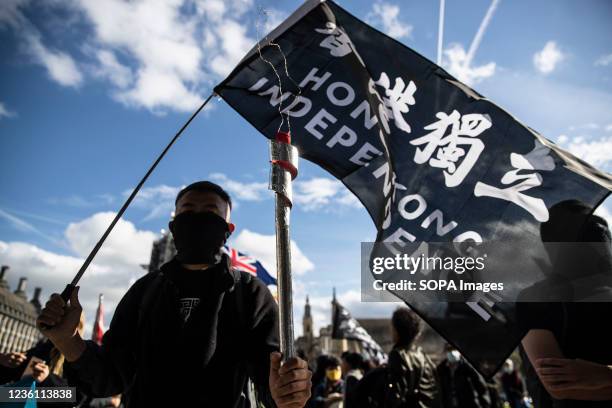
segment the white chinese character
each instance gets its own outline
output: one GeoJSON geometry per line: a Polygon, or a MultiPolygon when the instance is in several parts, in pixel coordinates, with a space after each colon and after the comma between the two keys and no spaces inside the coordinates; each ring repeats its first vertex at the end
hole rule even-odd
{"type": "Polygon", "coordinates": [[[454,110],[450,115],[440,112],[436,114],[438,121],[426,126],[424,130],[431,130],[431,132],[410,142],[414,146],[426,145],[415,150],[414,163],[421,164],[428,162],[431,167],[444,169],[445,186],[450,187],[456,187],[461,183],[475,164],[484,148],[484,143],[476,137],[493,125],[487,115],[479,114],[468,114],[461,116],[458,111],[454,110]],[[450,133],[446,133],[450,125],[450,133]]]}
{"type": "Polygon", "coordinates": [[[529,171],[538,170],[551,171],[555,169],[555,163],[553,158],[549,155],[550,149],[536,141],[534,149],[525,155],[514,153],[510,153],[510,160],[514,169],[507,172],[501,179],[502,184],[511,186],[504,188],[499,188],[480,182],[476,184],[474,191],[475,196],[487,196],[512,202],[526,210],[539,222],[546,222],[549,217],[549,212],[543,200],[539,198],[532,197],[522,193],[524,191],[541,185],[543,179],[540,173],[534,172],[519,174],[520,170],[525,170],[529,171]],[[519,184],[509,185],[519,180],[519,184]]]}
{"type": "Polygon", "coordinates": [[[388,132],[388,118],[394,119],[396,126],[401,130],[407,133],[411,133],[411,128],[404,118],[402,114],[409,112],[409,105],[413,105],[416,103],[414,94],[417,89],[415,83],[411,80],[407,86],[401,77],[396,77],[395,82],[393,87],[391,87],[390,79],[384,71],[377,82],[370,79],[369,84],[369,92],[378,95],[374,85],[384,88],[384,94],[380,99],[385,111],[382,119],[386,129],[388,132]]]}
{"type": "Polygon", "coordinates": [[[361,64],[361,65],[366,66],[357,52],[356,52],[355,48],[346,32],[342,28],[338,27],[332,22],[326,22],[326,28],[320,29],[315,29],[316,32],[327,35],[327,36],[320,44],[320,46],[329,49],[332,56],[337,57],[343,57],[353,52],[361,64]]]}

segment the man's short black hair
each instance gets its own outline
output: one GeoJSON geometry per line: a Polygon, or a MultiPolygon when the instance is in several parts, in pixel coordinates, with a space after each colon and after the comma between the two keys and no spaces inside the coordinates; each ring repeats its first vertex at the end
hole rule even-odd
{"type": "Polygon", "coordinates": [[[327,365],[326,369],[329,369],[341,366],[341,362],[339,358],[335,356],[329,356],[329,360],[327,361],[327,365]]]}
{"type": "Polygon", "coordinates": [[[351,369],[360,369],[363,367],[364,363],[364,359],[362,355],[358,353],[354,352],[344,352],[342,355],[342,359],[346,362],[351,369]]]}
{"type": "Polygon", "coordinates": [[[421,329],[421,319],[411,310],[404,307],[400,307],[393,312],[392,319],[392,324],[398,335],[398,345],[403,346],[410,346],[419,334],[421,329]]]}
{"type": "Polygon", "coordinates": [[[228,203],[230,211],[232,207],[232,202],[230,197],[228,193],[220,186],[210,181],[199,181],[191,184],[182,189],[178,194],[175,201],[175,206],[183,195],[190,191],[205,192],[210,192],[214,193],[228,203]]]}

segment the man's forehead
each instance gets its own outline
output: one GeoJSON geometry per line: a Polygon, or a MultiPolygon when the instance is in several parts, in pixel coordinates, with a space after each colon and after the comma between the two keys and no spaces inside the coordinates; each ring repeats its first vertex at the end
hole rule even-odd
{"type": "Polygon", "coordinates": [[[192,203],[206,203],[223,204],[227,205],[224,199],[217,194],[213,192],[209,191],[199,191],[193,190],[187,192],[181,196],[177,203],[177,207],[187,202],[192,203]]]}

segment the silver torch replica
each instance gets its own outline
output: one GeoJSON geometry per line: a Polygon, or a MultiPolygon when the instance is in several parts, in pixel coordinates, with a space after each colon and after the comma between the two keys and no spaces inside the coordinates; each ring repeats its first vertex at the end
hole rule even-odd
{"type": "Polygon", "coordinates": [[[296,148],[291,145],[291,138],[290,133],[278,131],[275,140],[270,140],[270,149],[271,171],[269,188],[275,192],[275,219],[276,241],[276,256],[278,291],[280,348],[284,361],[295,356],[294,343],[294,331],[292,309],[292,283],[290,237],[290,213],[292,205],[292,180],[297,177],[298,152],[296,148]]]}

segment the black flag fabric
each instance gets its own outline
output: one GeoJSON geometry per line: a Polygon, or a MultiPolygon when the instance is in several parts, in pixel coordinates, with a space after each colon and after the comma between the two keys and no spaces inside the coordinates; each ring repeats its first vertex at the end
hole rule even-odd
{"type": "MultiPolygon", "coordinates": [[[[548,220],[550,208],[559,203],[576,199],[593,209],[604,200],[612,186],[612,176],[597,170],[563,150],[419,54],[364,23],[331,1],[313,0],[306,2],[253,49],[214,91],[266,137],[272,140],[279,129],[292,131],[292,141],[301,156],[319,165],[344,183],[366,207],[377,228],[377,242],[429,242],[478,243],[499,240],[521,240],[511,258],[517,262],[530,257],[520,256],[522,248],[541,247],[540,224],[548,220]]],[[[517,323],[515,304],[490,294],[475,294],[474,299],[462,302],[428,302],[418,298],[401,298],[433,328],[461,351],[468,361],[485,376],[491,376],[520,341],[524,332],[517,323]]]]}
{"type": "Polygon", "coordinates": [[[386,362],[387,357],[382,348],[359,323],[356,319],[352,317],[349,311],[336,301],[333,304],[332,339],[345,339],[358,341],[364,354],[370,359],[375,359],[380,363],[386,362]]]}

